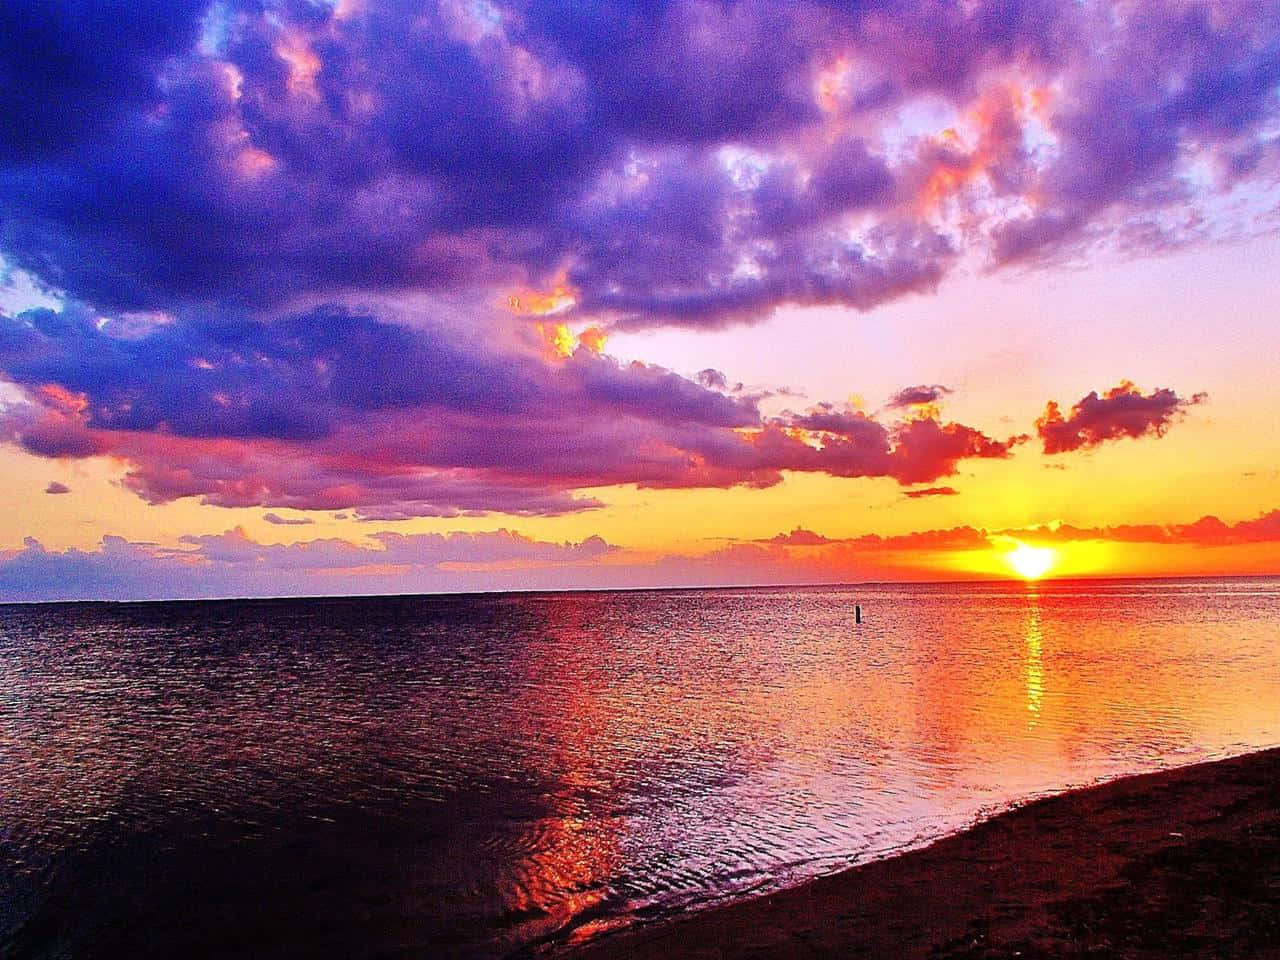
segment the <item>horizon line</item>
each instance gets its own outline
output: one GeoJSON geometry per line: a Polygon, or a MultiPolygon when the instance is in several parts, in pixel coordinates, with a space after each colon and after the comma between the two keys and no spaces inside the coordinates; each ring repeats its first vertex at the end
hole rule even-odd
{"type": "Polygon", "coordinates": [[[0,599],[0,607],[19,606],[91,604],[145,604],[223,602],[268,602],[309,600],[451,599],[455,598],[586,594],[693,592],[786,589],[795,590],[824,589],[847,589],[861,587],[1020,585],[1028,588],[1051,584],[1241,580],[1263,580],[1280,578],[1280,571],[1268,573],[1228,574],[1211,574],[1044,577],[1030,581],[1017,577],[996,577],[932,580],[799,581],[795,582],[613,587],[557,587],[379,593],[189,596],[122,598],[98,597],[27,600],[0,599]]]}

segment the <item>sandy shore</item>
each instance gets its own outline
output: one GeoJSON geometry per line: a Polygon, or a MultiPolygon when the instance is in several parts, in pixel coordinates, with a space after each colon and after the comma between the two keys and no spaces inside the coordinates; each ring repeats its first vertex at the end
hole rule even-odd
{"type": "Polygon", "coordinates": [[[1031,803],[917,851],[860,867],[772,895],[695,914],[661,926],[619,934],[573,952],[574,960],[661,958],[798,958],[802,957],[947,958],[1043,957],[1198,958],[1280,958],[1280,749],[1127,779],[1031,803]]]}

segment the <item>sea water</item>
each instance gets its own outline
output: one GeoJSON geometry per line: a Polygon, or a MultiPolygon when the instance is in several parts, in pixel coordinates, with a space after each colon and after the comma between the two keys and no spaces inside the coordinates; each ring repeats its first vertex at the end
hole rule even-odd
{"type": "Polygon", "coordinates": [[[7,957],[486,957],[554,950],[619,928],[767,891],[928,841],[1025,798],[1097,780],[1280,744],[1280,579],[1243,579],[916,585],[0,607],[0,955],[7,957]]]}

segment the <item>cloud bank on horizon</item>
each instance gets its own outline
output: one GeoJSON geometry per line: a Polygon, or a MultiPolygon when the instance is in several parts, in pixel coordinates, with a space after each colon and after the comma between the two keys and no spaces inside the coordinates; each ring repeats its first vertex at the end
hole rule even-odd
{"type": "MultiPolygon", "coordinates": [[[[474,533],[424,534],[374,533],[365,546],[335,537],[285,544],[258,543],[238,528],[214,535],[188,535],[176,549],[106,535],[95,550],[49,550],[32,537],[19,550],[0,552],[0,595],[8,600],[147,599],[333,593],[372,593],[512,589],[557,589],[581,586],[585,572],[600,586],[673,586],[694,583],[815,583],[922,574],[910,559],[913,555],[953,556],[967,552],[987,553],[1009,539],[1039,544],[1114,542],[1207,548],[1280,543],[1280,508],[1234,524],[1209,515],[1194,522],[1081,528],[1065,524],[1024,529],[987,530],[966,525],[887,536],[828,537],[802,527],[766,539],[734,543],[697,555],[637,556],[594,535],[577,542],[543,542],[506,529],[474,533]]],[[[957,570],[944,567],[932,571],[934,577],[956,577],[957,570]]]]}
{"type": "MultiPolygon", "coordinates": [[[[876,415],[833,402],[778,412],[713,368],[691,378],[649,363],[620,363],[601,352],[610,330],[658,327],[718,329],[760,321],[784,303],[870,308],[935,286],[964,263],[990,269],[1063,261],[1101,246],[1139,254],[1258,230],[1251,202],[1280,172],[1280,9],[1270,2],[1057,3],[1052,0],[905,3],[605,2],[143,0],[12,2],[0,8],[0,86],[8,92],[0,141],[0,258],[51,292],[58,305],[0,315],[0,376],[18,392],[0,413],[0,437],[39,457],[115,457],[128,487],[150,504],[191,497],[218,506],[350,510],[367,520],[497,513],[545,517],[599,506],[595,487],[771,487],[792,471],[933,485],[969,459],[1006,459],[1024,439],[942,419],[943,385],[906,386],[876,415]]],[[[1114,437],[1159,434],[1190,401],[1160,389],[1140,411],[1112,392],[1036,424],[1047,453],[1085,448],[1114,437]]]]}

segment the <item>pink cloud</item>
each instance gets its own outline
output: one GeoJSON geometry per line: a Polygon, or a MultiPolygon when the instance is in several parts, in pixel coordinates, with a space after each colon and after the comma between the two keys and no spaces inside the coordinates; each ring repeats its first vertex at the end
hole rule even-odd
{"type": "Polygon", "coordinates": [[[787,472],[823,473],[839,477],[889,477],[903,484],[927,483],[955,473],[963,459],[1008,457],[1021,437],[997,439],[971,426],[939,419],[936,409],[899,423],[827,403],[770,417],[761,412],[759,396],[722,390],[728,379],[702,372],[702,383],[656,365],[616,360],[581,346],[568,357],[548,357],[518,320],[508,319],[507,336],[492,343],[425,319],[415,327],[325,308],[264,324],[234,324],[230,329],[208,318],[174,322],[127,338],[114,335],[85,310],[70,308],[59,313],[42,309],[0,321],[0,358],[9,355],[9,377],[24,389],[26,400],[0,413],[0,435],[38,455],[65,458],[107,455],[122,462],[125,486],[152,504],[192,497],[216,506],[352,510],[368,520],[497,512],[548,516],[597,507],[601,501],[584,491],[623,483],[658,489],[777,485],[787,472]]]}

